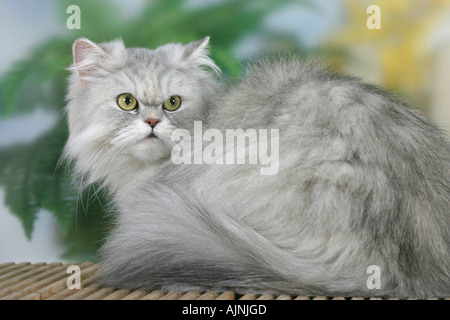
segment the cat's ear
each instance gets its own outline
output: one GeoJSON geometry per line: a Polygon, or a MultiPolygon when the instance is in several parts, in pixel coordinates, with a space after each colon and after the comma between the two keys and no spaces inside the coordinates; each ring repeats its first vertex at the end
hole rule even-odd
{"type": "Polygon", "coordinates": [[[109,62],[110,63],[114,60],[117,62],[119,54],[124,50],[124,45],[121,39],[107,43],[97,44],[85,38],[79,38],[74,43],[72,47],[73,57],[73,65],[71,69],[77,72],[82,78],[99,76],[105,72],[105,68],[109,62]]]}
{"type": "Polygon", "coordinates": [[[98,71],[101,61],[106,58],[106,53],[100,46],[93,42],[85,38],[79,38],[74,42],[72,47],[73,59],[73,64],[72,69],[77,72],[82,77],[86,77],[91,75],[95,75],[98,71]]]}
{"type": "Polygon", "coordinates": [[[184,58],[200,66],[205,66],[210,68],[217,73],[219,73],[222,71],[220,69],[209,56],[209,52],[208,48],[210,37],[206,36],[205,38],[195,41],[189,43],[184,46],[184,58]]]}

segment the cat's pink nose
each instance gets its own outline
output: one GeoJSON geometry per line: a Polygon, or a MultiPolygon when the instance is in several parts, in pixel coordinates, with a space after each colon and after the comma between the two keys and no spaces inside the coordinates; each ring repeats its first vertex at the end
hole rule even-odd
{"type": "Polygon", "coordinates": [[[159,121],[159,119],[150,118],[145,121],[145,122],[149,124],[152,127],[150,128],[154,128],[159,121]]]}

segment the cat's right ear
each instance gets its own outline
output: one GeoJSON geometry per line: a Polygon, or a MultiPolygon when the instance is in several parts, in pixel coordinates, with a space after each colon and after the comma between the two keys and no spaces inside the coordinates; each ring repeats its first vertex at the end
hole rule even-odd
{"type": "Polygon", "coordinates": [[[98,45],[91,41],[85,38],[79,38],[74,42],[72,47],[73,59],[73,63],[72,70],[78,72],[80,77],[88,77],[97,75],[101,70],[101,61],[105,59],[107,56],[106,52],[98,45]]]}
{"type": "Polygon", "coordinates": [[[195,41],[189,43],[184,46],[184,58],[192,63],[196,64],[200,66],[205,66],[211,68],[217,74],[221,73],[220,69],[209,56],[208,48],[210,37],[206,35],[203,39],[195,41]]]}

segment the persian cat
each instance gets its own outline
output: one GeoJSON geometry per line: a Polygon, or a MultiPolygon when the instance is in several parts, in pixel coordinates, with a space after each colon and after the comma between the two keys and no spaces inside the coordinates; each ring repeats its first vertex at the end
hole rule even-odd
{"type": "MultiPolygon", "coordinates": [[[[102,270],[99,281],[103,286],[172,290],[225,290],[316,295],[423,297],[450,296],[450,145],[445,135],[413,109],[384,91],[350,76],[336,74],[319,64],[292,57],[259,60],[250,65],[240,81],[227,87],[218,83],[213,73],[217,68],[207,54],[208,38],[187,45],[170,44],[154,49],[126,49],[120,41],[98,44],[82,39],[75,42],[73,48],[74,58],[67,105],[70,134],[66,148],[66,156],[75,160],[76,171],[91,182],[100,181],[111,190],[112,201],[117,211],[115,226],[102,249],[102,270]],[[268,151],[279,154],[277,168],[272,174],[261,174],[262,163],[232,164],[218,161],[214,163],[178,164],[173,161],[175,143],[170,136],[179,129],[194,134],[193,144],[213,140],[195,136],[194,121],[202,121],[203,129],[214,129],[224,133],[229,129],[250,130],[276,129],[277,139],[266,139],[268,151]]],[[[257,151],[262,139],[247,139],[217,157],[257,151]]]]}

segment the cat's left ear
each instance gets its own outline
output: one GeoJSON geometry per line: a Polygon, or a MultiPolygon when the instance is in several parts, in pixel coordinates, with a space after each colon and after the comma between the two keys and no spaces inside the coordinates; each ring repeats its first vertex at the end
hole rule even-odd
{"type": "Polygon", "coordinates": [[[205,66],[211,68],[215,72],[220,74],[221,70],[220,69],[209,56],[209,52],[208,48],[210,37],[206,36],[205,38],[195,41],[189,43],[184,46],[184,58],[191,61],[200,66],[205,66]]]}
{"type": "Polygon", "coordinates": [[[74,43],[72,47],[73,55],[73,64],[70,70],[78,73],[81,78],[89,78],[101,76],[110,70],[114,69],[114,66],[121,61],[121,56],[125,49],[122,39],[118,39],[110,42],[97,44],[85,38],[79,38],[74,43]]]}

